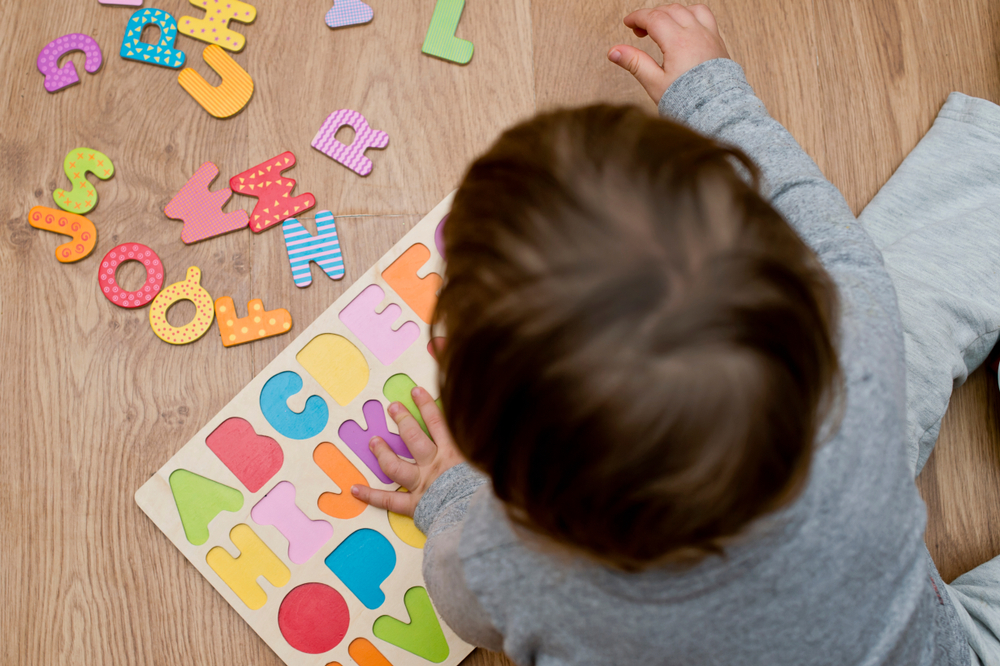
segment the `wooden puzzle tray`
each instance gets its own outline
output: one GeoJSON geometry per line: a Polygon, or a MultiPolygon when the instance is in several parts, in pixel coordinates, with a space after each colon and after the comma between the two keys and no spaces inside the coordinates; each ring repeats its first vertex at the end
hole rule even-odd
{"type": "Polygon", "coordinates": [[[409,455],[401,439],[388,429],[385,407],[397,400],[415,410],[408,392],[414,385],[437,387],[436,364],[431,352],[430,322],[443,269],[440,232],[453,198],[447,197],[351,287],[135,493],[136,503],[287,665],[379,666],[435,663],[456,665],[472,650],[441,621],[430,602],[421,575],[423,538],[410,519],[366,506],[350,494],[351,485],[362,482],[383,490],[396,488],[380,470],[366,443],[378,433],[398,452],[409,455]]]}

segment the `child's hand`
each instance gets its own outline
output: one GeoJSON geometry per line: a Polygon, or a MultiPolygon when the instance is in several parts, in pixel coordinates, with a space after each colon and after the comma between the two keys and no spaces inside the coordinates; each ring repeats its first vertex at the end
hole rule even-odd
{"type": "Polygon", "coordinates": [[[372,437],[370,447],[376,456],[383,471],[390,479],[407,489],[408,493],[373,489],[363,485],[354,485],[351,490],[354,496],[370,505],[396,513],[412,517],[422,495],[443,472],[462,462],[462,457],[455,445],[440,410],[427,391],[421,388],[414,388],[411,394],[432,437],[425,434],[416,420],[402,404],[396,402],[389,405],[388,412],[398,427],[400,435],[414,457],[415,464],[398,457],[381,437],[372,437]]]}
{"type": "Polygon", "coordinates": [[[701,4],[685,7],[678,4],[672,4],[650,9],[642,9],[625,16],[624,23],[639,37],[650,36],[663,53],[663,65],[659,64],[645,52],[632,46],[622,45],[615,46],[608,54],[608,59],[632,73],[656,104],[674,81],[687,71],[702,63],[713,59],[729,57],[726,47],[719,33],[715,17],[707,7],[701,4]]]}

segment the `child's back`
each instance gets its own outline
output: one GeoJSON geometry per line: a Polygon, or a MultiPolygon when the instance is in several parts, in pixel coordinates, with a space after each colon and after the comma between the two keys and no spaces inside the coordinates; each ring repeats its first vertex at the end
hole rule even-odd
{"type": "Polygon", "coordinates": [[[884,664],[969,663],[969,650],[923,544],[925,510],[912,481],[903,446],[906,395],[902,335],[893,287],[878,252],[838,192],[755,97],[736,63],[714,58],[677,79],[660,101],[660,113],[743,150],[737,151],[636,111],[602,107],[543,116],[507,133],[467,174],[445,231],[448,271],[438,310],[450,338],[442,356],[442,399],[459,449],[490,481],[467,465],[455,465],[449,437],[426,393],[416,396],[439,449],[421,439],[412,419],[394,412],[418,465],[393,461],[382,443],[375,447],[388,474],[412,490],[417,524],[427,535],[424,577],[443,618],[468,641],[505,651],[521,664],[649,663],[884,664]],[[763,175],[760,196],[740,178],[755,171],[745,152],[763,175]]]}

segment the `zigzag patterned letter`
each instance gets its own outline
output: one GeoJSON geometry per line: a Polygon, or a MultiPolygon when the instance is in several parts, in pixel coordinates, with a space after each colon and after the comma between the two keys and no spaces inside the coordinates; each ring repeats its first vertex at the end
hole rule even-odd
{"type": "Polygon", "coordinates": [[[348,109],[342,109],[331,114],[325,121],[310,145],[363,177],[369,175],[373,168],[373,162],[364,155],[365,151],[370,148],[384,149],[389,143],[388,133],[372,129],[365,118],[358,112],[348,109]],[[334,137],[340,128],[350,125],[356,132],[354,140],[350,145],[345,145],[334,137]]]}
{"type": "Polygon", "coordinates": [[[221,210],[232,196],[231,190],[225,189],[212,192],[207,188],[218,175],[219,171],[215,163],[205,162],[164,209],[167,218],[184,220],[181,238],[186,245],[247,227],[249,218],[246,212],[241,210],[226,213],[221,210]]]}

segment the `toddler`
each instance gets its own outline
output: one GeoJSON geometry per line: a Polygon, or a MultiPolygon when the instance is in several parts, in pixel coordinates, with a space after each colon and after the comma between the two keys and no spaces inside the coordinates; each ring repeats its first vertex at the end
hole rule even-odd
{"type": "Polygon", "coordinates": [[[903,328],[894,287],[878,248],[838,192],[783,127],[771,118],[731,59],[707,7],[672,5],[633,12],[624,21],[639,37],[648,35],[664,53],[662,66],[636,48],[617,45],[607,57],[632,73],[659,106],[660,120],[634,108],[602,106],[547,113],[507,131],[464,177],[444,232],[448,268],[435,315],[448,334],[439,354],[443,415],[425,389],[413,391],[430,438],[400,403],[388,408],[416,461],[401,460],[377,437],[371,445],[387,475],[410,491],[407,495],[356,486],[351,492],[372,505],[412,516],[427,538],[424,562],[426,584],[442,617],[465,641],[508,653],[518,664],[900,664],[970,664],[969,614],[948,594],[923,544],[926,515],[906,453],[907,397],[903,328]]]}

